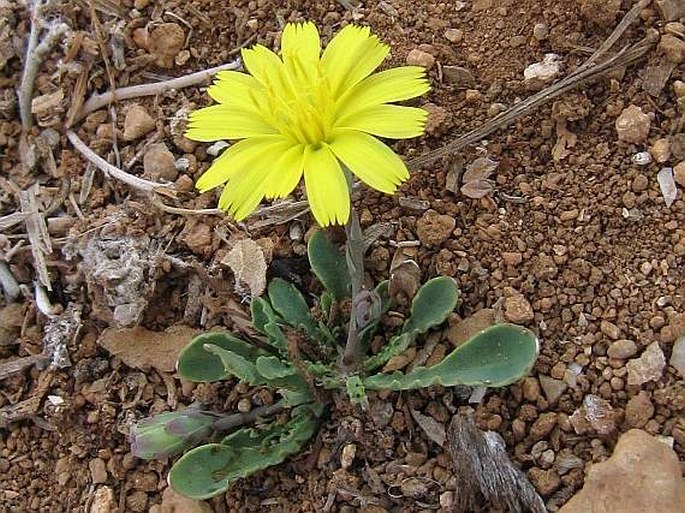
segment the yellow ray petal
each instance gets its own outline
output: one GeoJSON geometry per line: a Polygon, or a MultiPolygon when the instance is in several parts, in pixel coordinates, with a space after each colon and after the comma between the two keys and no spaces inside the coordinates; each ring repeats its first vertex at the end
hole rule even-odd
{"type": "Polygon", "coordinates": [[[389,53],[389,47],[381,42],[377,36],[371,34],[369,27],[361,27],[353,25],[347,25],[329,43],[323,53],[321,61],[327,72],[333,97],[337,98],[370,74],[379,66],[389,53]]]}
{"type": "Polygon", "coordinates": [[[313,215],[320,226],[324,227],[334,224],[345,224],[349,218],[350,208],[350,200],[347,182],[344,174],[337,160],[327,145],[322,145],[319,149],[314,149],[309,145],[304,151],[304,173],[307,196],[313,215]]]}
{"type": "Polygon", "coordinates": [[[298,184],[302,176],[303,170],[304,148],[300,145],[289,148],[276,162],[270,180],[267,184],[265,194],[268,199],[287,197],[295,188],[298,184]]]}
{"type": "Polygon", "coordinates": [[[206,142],[220,140],[235,139],[272,134],[279,132],[263,120],[257,111],[219,104],[197,110],[190,113],[187,130],[185,136],[192,140],[206,142]]]}
{"type": "Polygon", "coordinates": [[[363,131],[381,137],[399,139],[416,137],[423,134],[428,114],[424,109],[393,105],[376,105],[344,117],[336,122],[336,127],[363,131]]]}
{"type": "Polygon", "coordinates": [[[219,208],[226,210],[238,221],[242,220],[254,211],[265,195],[270,182],[277,178],[277,171],[273,165],[274,159],[278,160],[280,156],[286,152],[289,145],[282,141],[270,148],[269,153],[254,160],[241,173],[234,173],[226,185],[219,200],[219,208]]]}
{"type": "Polygon", "coordinates": [[[281,40],[281,53],[284,59],[295,56],[305,61],[313,61],[318,62],[321,49],[320,39],[318,31],[315,25],[309,21],[305,23],[287,23],[284,29],[281,40]]]}
{"type": "Polygon", "coordinates": [[[257,95],[263,94],[263,88],[259,82],[252,76],[244,73],[229,70],[219,72],[216,76],[215,81],[207,90],[209,96],[219,103],[234,105],[253,105],[253,98],[257,95]]]}
{"type": "Polygon", "coordinates": [[[236,176],[226,184],[219,200],[219,208],[228,212],[237,221],[241,221],[255,210],[264,197],[265,193],[264,183],[270,170],[265,162],[256,162],[254,167],[241,174],[236,176]]]}
{"type": "Polygon", "coordinates": [[[196,188],[201,192],[205,192],[226,182],[235,175],[245,171],[256,161],[260,159],[267,161],[271,159],[274,152],[288,145],[281,136],[264,136],[245,139],[233,144],[218,157],[204,174],[196,181],[196,188]]]}
{"type": "Polygon", "coordinates": [[[346,92],[344,96],[339,99],[336,106],[336,111],[341,115],[346,115],[374,105],[405,100],[422,95],[430,90],[430,85],[426,77],[425,69],[418,66],[404,66],[383,71],[368,77],[346,92]]]}
{"type": "Polygon", "coordinates": [[[245,67],[256,80],[263,86],[268,88],[278,77],[282,70],[283,64],[280,58],[273,52],[262,45],[256,45],[251,48],[241,50],[241,54],[245,67]]]}
{"type": "Polygon", "coordinates": [[[338,158],[358,177],[369,186],[382,192],[390,194],[395,192],[398,184],[406,180],[409,175],[404,162],[386,145],[372,136],[362,132],[355,131],[340,130],[335,135],[330,147],[338,158]]]}

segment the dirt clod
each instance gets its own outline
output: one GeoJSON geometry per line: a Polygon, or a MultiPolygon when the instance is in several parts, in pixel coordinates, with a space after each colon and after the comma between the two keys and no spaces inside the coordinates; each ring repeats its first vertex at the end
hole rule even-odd
{"type": "Polygon", "coordinates": [[[456,220],[451,216],[444,214],[440,214],[434,210],[427,210],[424,214],[416,223],[417,236],[422,244],[427,247],[437,247],[446,242],[449,238],[456,225],[456,220]]]}

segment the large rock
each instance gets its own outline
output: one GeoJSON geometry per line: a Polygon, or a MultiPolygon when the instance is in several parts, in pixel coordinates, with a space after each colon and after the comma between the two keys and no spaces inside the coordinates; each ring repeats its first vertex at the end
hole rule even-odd
{"type": "Polygon", "coordinates": [[[571,500],[560,509],[559,513],[642,513],[654,512],[665,513],[682,513],[685,502],[685,485],[676,453],[665,444],[640,429],[634,429],[625,433],[619,440],[611,458],[604,462],[591,466],[586,478],[584,486],[571,500]]]}

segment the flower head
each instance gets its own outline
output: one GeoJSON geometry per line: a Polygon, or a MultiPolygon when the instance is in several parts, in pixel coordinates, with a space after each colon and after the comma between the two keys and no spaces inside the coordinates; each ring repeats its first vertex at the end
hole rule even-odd
{"type": "Polygon", "coordinates": [[[349,217],[350,199],[347,181],[342,164],[369,186],[390,195],[409,176],[405,164],[390,148],[374,136],[395,139],[416,137],[424,132],[427,113],[424,109],[389,104],[423,95],[430,87],[422,67],[406,66],[373,73],[389,53],[389,48],[365,27],[348,25],[337,34],[322,52],[319,35],[314,23],[287,24],[282,35],[280,57],[260,44],[241,52],[248,74],[232,71],[222,71],[207,92],[218,104],[191,112],[186,137],[198,141],[240,139],[227,149],[197,181],[197,188],[203,192],[226,183],[218,205],[239,221],[254,211],[263,198],[280,198],[289,195],[304,176],[307,196],[313,215],[321,226],[346,223],[349,217]]]}

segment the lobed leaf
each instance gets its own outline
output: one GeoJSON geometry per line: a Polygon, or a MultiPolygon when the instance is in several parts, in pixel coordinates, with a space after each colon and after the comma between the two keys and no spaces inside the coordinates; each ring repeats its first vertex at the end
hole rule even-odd
{"type": "Polygon", "coordinates": [[[351,403],[354,405],[359,405],[364,410],[368,409],[369,403],[363,381],[358,375],[351,375],[345,381],[345,385],[347,393],[351,403]]]}
{"type": "Polygon", "coordinates": [[[419,367],[407,374],[398,371],[390,374],[377,374],[366,378],[363,383],[367,389],[380,390],[407,390],[426,387],[433,385],[453,386],[460,385],[502,387],[517,381],[529,373],[538,355],[539,349],[539,342],[536,335],[528,329],[511,324],[498,324],[482,331],[454,350],[439,363],[431,367],[419,367]]]}
{"type": "Polygon", "coordinates": [[[370,357],[364,362],[364,368],[367,372],[380,367],[386,363],[392,358],[404,352],[418,336],[432,328],[441,324],[454,309],[458,302],[458,289],[455,282],[451,278],[443,276],[431,279],[420,288],[413,300],[409,319],[405,323],[401,333],[390,340],[377,354],[370,357]]]}
{"type": "Polygon", "coordinates": [[[226,491],[233,481],[246,477],[258,471],[282,463],[289,455],[298,453],[315,432],[318,425],[318,410],[312,407],[298,407],[293,412],[293,417],[284,425],[272,423],[263,429],[245,428],[237,430],[224,438],[221,444],[208,444],[189,451],[175,463],[169,474],[168,480],[173,489],[190,499],[199,500],[210,498],[226,491]]]}
{"type": "Polygon", "coordinates": [[[453,310],[457,306],[459,291],[455,282],[452,278],[445,276],[440,276],[427,281],[419,290],[413,300],[409,319],[404,324],[402,332],[421,334],[442,323],[453,310]]]}

